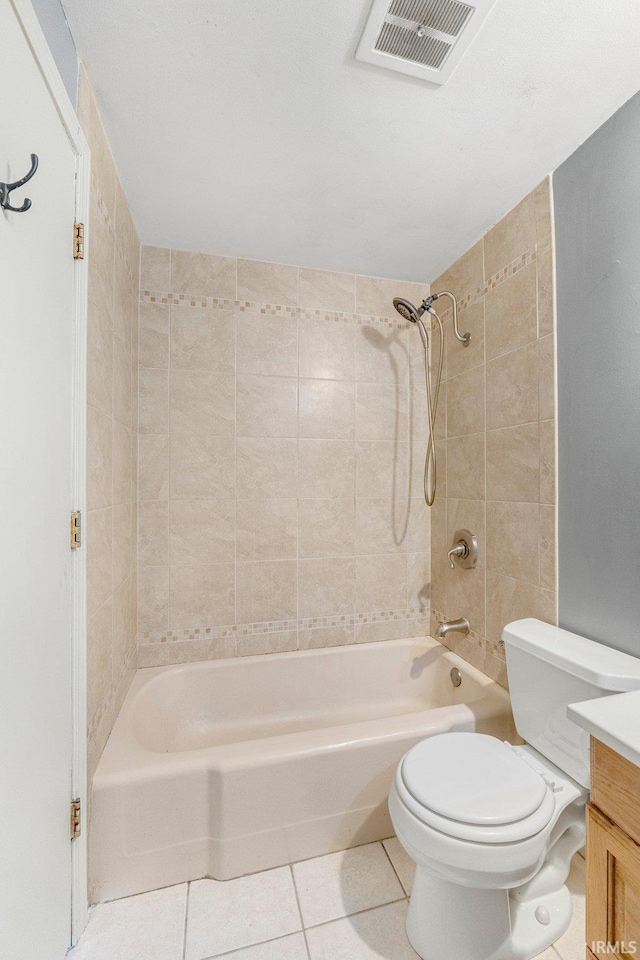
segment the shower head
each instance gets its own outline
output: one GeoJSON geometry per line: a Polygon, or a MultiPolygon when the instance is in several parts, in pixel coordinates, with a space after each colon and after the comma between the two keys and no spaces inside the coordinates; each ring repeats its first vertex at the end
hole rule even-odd
{"type": "Polygon", "coordinates": [[[409,301],[402,298],[394,298],[393,303],[394,307],[397,311],[404,319],[414,323],[416,323],[421,315],[413,304],[409,301]]]}
{"type": "Polygon", "coordinates": [[[436,294],[422,300],[421,306],[417,308],[409,301],[403,298],[394,298],[393,304],[398,313],[405,319],[413,323],[417,323],[422,315],[431,308],[431,305],[436,298],[436,294]]]}
{"type": "Polygon", "coordinates": [[[393,306],[404,319],[422,327],[421,318],[425,311],[435,315],[435,312],[432,306],[433,302],[443,296],[450,298],[452,302],[453,318],[453,332],[457,340],[461,342],[464,346],[468,346],[471,339],[471,333],[460,334],[458,329],[457,310],[457,302],[455,297],[450,291],[442,291],[437,294],[433,294],[422,300],[420,307],[416,308],[411,302],[403,298],[393,298],[393,306]]]}

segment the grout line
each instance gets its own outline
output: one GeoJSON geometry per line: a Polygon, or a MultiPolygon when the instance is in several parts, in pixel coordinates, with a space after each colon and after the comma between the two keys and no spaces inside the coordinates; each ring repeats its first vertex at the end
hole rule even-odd
{"type": "Polygon", "coordinates": [[[182,960],[186,960],[187,934],[189,904],[191,881],[187,885],[185,908],[185,916],[183,937],[183,941],[182,960]]]}
{"type": "MultiPolygon", "coordinates": [[[[234,434],[233,439],[234,447],[233,451],[234,461],[234,494],[233,501],[234,523],[234,555],[233,559],[234,567],[234,623],[238,623],[238,540],[238,334],[237,311],[234,316],[233,329],[234,355],[234,369],[233,373],[234,385],[233,389],[234,395],[234,434]]],[[[238,640],[236,635],[233,645],[233,656],[238,657],[238,640]]],[[[238,276],[238,262],[236,258],[236,296],[237,298],[238,276]]],[[[252,583],[250,603],[253,608],[253,585],[252,583]]]]}
{"type": "Polygon", "coordinates": [[[289,934],[267,940],[263,940],[252,943],[242,947],[236,947],[230,951],[226,951],[221,954],[217,954],[209,956],[204,960],[224,960],[225,957],[236,956],[239,952],[243,952],[250,949],[267,944],[275,944],[296,935],[300,933],[304,934],[304,930],[300,930],[289,934]]]}
{"type": "Polygon", "coordinates": [[[380,841],[384,851],[394,872],[394,873],[398,880],[402,889],[405,893],[408,898],[410,895],[408,891],[407,891],[388,851],[386,848],[384,841],[380,841]]]}
{"type": "Polygon", "coordinates": [[[408,902],[408,897],[406,894],[401,897],[360,910],[319,923],[310,925],[304,930],[313,930],[330,925],[342,920],[348,920],[355,916],[359,916],[399,903],[408,902]]]}
{"type": "MultiPolygon", "coordinates": [[[[484,558],[486,564],[487,556],[487,506],[488,500],[487,493],[488,489],[487,480],[488,473],[487,466],[487,457],[489,430],[487,413],[488,409],[487,388],[488,384],[487,363],[486,355],[487,349],[486,297],[482,296],[482,305],[483,369],[484,412],[484,444],[483,475],[484,493],[482,511],[482,519],[484,531],[484,558]]],[[[488,579],[485,567],[483,593],[483,605],[481,629],[481,637],[488,633],[487,624],[488,594],[488,579]]],[[[485,253],[483,240],[483,276],[485,268],[485,253]]]]}
{"type": "MultiPolygon", "coordinates": [[[[293,866],[299,863],[304,863],[316,860],[357,849],[377,843],[381,843],[383,841],[367,841],[367,842],[333,851],[327,854],[322,854],[301,859],[289,865],[293,866]]],[[[391,839],[394,835],[389,836],[383,839],[391,839]]]]}
{"type": "MultiPolygon", "coordinates": [[[[497,427],[489,427],[484,431],[486,434],[503,432],[509,430],[514,430],[529,426],[538,426],[545,423],[550,424],[556,424],[555,418],[543,418],[509,424],[497,427]]],[[[474,431],[469,433],[448,435],[439,439],[442,441],[459,439],[467,437],[480,435],[483,431],[474,431]]]]}
{"type": "MultiPolygon", "coordinates": [[[[297,378],[296,383],[296,436],[295,440],[296,446],[296,551],[295,562],[296,568],[295,572],[296,580],[296,649],[300,650],[300,517],[300,445],[301,439],[300,432],[300,382],[301,378],[300,363],[300,317],[299,312],[296,321],[297,378]]],[[[299,299],[299,269],[298,272],[298,301],[299,299]]],[[[305,936],[305,946],[309,954],[305,936]]]]}
{"type": "MultiPolygon", "coordinates": [[[[172,397],[174,372],[171,358],[172,352],[173,306],[168,304],[167,353],[168,387],[169,396],[168,429],[167,447],[169,463],[168,462],[167,521],[166,531],[167,541],[166,566],[167,570],[166,576],[167,580],[166,607],[167,631],[171,622],[171,583],[172,579],[170,541],[172,502],[172,450],[174,446],[174,432],[171,428],[172,412],[172,397]]],[[[169,277],[170,287],[172,284],[172,265],[173,255],[170,248],[169,253],[169,277]]]]}
{"type": "Polygon", "coordinates": [[[130,900],[134,898],[144,896],[149,893],[155,893],[161,890],[167,890],[193,882],[195,881],[185,881],[178,883],[168,884],[135,894],[130,894],[120,897],[115,897],[110,899],[102,900],[90,905],[90,909],[112,903],[116,903],[125,900],[130,900]]]}
{"type": "Polygon", "coordinates": [[[301,905],[293,868],[293,864],[290,864],[289,867],[297,906],[300,919],[303,936],[304,937],[305,947],[308,959],[311,960],[310,951],[306,933],[306,929],[302,912],[301,905]]]}

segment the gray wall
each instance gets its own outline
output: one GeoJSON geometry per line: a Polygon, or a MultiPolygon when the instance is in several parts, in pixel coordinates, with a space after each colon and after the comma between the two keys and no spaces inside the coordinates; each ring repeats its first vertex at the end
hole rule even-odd
{"type": "Polygon", "coordinates": [[[557,252],[559,453],[559,625],[640,657],[640,98],[638,94],[610,119],[555,172],[554,187],[557,252]]]}
{"type": "Polygon", "coordinates": [[[59,71],[72,103],[75,107],[77,103],[78,69],[78,61],[75,47],[60,0],[32,0],[33,6],[59,71]]]}

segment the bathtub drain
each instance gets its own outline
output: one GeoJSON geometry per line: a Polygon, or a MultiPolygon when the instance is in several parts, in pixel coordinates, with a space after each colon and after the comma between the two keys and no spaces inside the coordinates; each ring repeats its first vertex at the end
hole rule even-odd
{"type": "Polygon", "coordinates": [[[450,672],[450,678],[453,686],[458,687],[462,684],[462,676],[457,667],[453,667],[450,672]]]}

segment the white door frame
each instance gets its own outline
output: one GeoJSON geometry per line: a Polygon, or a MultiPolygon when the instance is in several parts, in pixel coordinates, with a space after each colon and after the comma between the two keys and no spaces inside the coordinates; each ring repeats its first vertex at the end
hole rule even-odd
{"type": "MultiPolygon", "coordinates": [[[[85,224],[85,250],[87,249],[90,184],[90,153],[87,141],[80,127],[74,107],[70,100],[30,0],[9,0],[12,6],[76,156],[76,220],[85,224]]],[[[72,764],[69,799],[80,798],[83,812],[87,810],[87,734],[86,704],[87,688],[86,663],[86,547],[73,553],[72,572],[73,609],[72,614],[72,689],[73,729],[72,764]]],[[[75,261],[73,317],[74,324],[72,478],[74,508],[86,516],[86,348],[88,263],[85,259],[75,261]]],[[[70,843],[70,855],[72,859],[72,943],[77,942],[86,924],[88,908],[87,875],[87,826],[86,817],[80,837],[70,843]]],[[[69,247],[71,256],[73,224],[69,224],[69,247]]]]}

